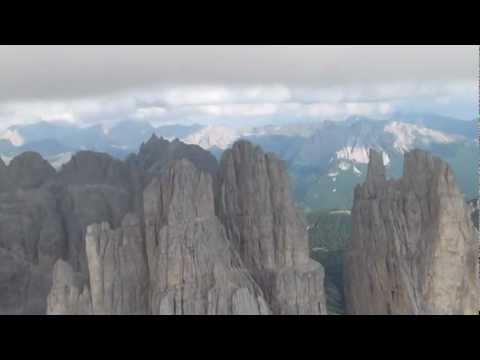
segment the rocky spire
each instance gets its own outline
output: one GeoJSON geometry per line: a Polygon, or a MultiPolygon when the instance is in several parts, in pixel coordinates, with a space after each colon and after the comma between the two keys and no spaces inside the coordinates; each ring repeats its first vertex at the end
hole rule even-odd
{"type": "Polygon", "coordinates": [[[192,163],[186,160],[175,161],[164,175],[152,181],[145,191],[145,229],[151,288],[151,308],[153,314],[268,314],[269,310],[263,297],[262,292],[243,265],[240,258],[228,239],[221,223],[215,215],[212,179],[210,175],[196,169],[192,163]]]}
{"type": "Polygon", "coordinates": [[[88,261],[90,290],[92,302],[92,309],[95,314],[148,314],[148,270],[146,261],[144,244],[141,234],[141,228],[138,218],[132,214],[127,214],[122,222],[122,226],[117,229],[112,230],[108,223],[94,224],[88,227],[85,241],[86,251],[88,261]]]}
{"type": "Polygon", "coordinates": [[[369,156],[369,161],[367,175],[367,183],[380,183],[386,181],[385,169],[385,165],[384,167],[382,152],[378,151],[374,149],[370,149],[369,156]]]}
{"type": "Polygon", "coordinates": [[[226,237],[224,227],[214,214],[214,202],[211,176],[197,169],[188,160],[179,160],[172,163],[160,177],[154,179],[144,192],[145,239],[142,235],[141,225],[134,215],[126,215],[121,228],[111,230],[108,224],[94,224],[87,229],[86,250],[89,273],[89,283],[86,290],[81,291],[81,285],[74,283],[74,276],[56,276],[49,298],[49,314],[63,313],[69,309],[75,313],[112,314],[270,314],[269,309],[262,292],[243,265],[240,258],[226,237]],[[92,302],[80,304],[74,301],[84,301],[79,294],[88,291],[92,302]],[[64,294],[65,286],[72,289],[73,298],[64,294]]]}
{"type": "Polygon", "coordinates": [[[452,170],[444,161],[424,151],[414,150],[405,155],[403,177],[398,180],[385,181],[384,171],[380,156],[375,152],[370,152],[370,163],[366,183],[356,186],[352,218],[352,237],[345,261],[345,293],[348,313],[357,314],[479,314],[478,244],[463,196],[457,188],[452,170]]]}
{"type": "Polygon", "coordinates": [[[282,162],[272,154],[266,154],[258,147],[242,140],[236,142],[231,149],[224,152],[219,169],[216,196],[217,213],[227,230],[228,236],[238,250],[244,263],[265,293],[274,313],[283,314],[318,314],[326,312],[323,284],[323,267],[309,258],[308,240],[305,223],[300,213],[295,207],[291,198],[288,176],[282,162]]]}

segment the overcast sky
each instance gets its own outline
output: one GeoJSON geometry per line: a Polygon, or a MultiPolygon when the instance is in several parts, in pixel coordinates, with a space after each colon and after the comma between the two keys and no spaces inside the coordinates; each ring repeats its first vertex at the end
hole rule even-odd
{"type": "Polygon", "coordinates": [[[339,118],[352,114],[380,115],[398,111],[433,112],[468,119],[476,117],[478,98],[478,48],[473,46],[0,46],[0,126],[44,120],[49,121],[62,120],[81,124],[106,123],[127,119],[147,120],[155,123],[178,122],[195,122],[284,121],[294,118],[308,119],[339,118]]]}

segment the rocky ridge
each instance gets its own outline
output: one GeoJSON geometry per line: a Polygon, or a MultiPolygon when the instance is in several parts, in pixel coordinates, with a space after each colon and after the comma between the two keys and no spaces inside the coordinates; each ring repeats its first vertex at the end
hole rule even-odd
{"type": "MultiPolygon", "coordinates": [[[[222,224],[215,215],[212,179],[210,175],[197,169],[190,161],[184,159],[173,162],[159,177],[155,177],[144,191],[144,208],[145,224],[141,223],[134,214],[128,214],[119,228],[112,230],[107,223],[95,224],[88,227],[85,244],[89,271],[89,283],[78,284],[78,275],[65,278],[58,274],[48,299],[48,313],[55,314],[67,313],[65,309],[72,309],[74,313],[107,314],[157,314],[161,315],[188,314],[270,314],[269,309],[261,290],[246,270],[227,237],[222,224]],[[73,299],[65,296],[65,285],[75,295],[73,299]],[[82,297],[76,294],[90,294],[82,297]]],[[[58,271],[64,270],[59,266],[58,271]]]]}
{"type": "MultiPolygon", "coordinates": [[[[283,183],[277,187],[271,178],[268,191],[274,200],[271,204],[281,216],[274,215],[278,222],[284,222],[274,239],[288,245],[279,245],[273,262],[259,254],[244,257],[239,253],[237,244],[229,236],[229,230],[216,212],[217,177],[221,177],[215,158],[199,147],[153,137],[137,154],[122,162],[104,154],[87,151],[77,153],[57,173],[37,154],[26,154],[8,165],[0,163],[0,264],[0,287],[5,290],[0,295],[0,313],[51,314],[237,314],[324,313],[323,272],[320,265],[309,260],[303,224],[285,192],[286,171],[277,165],[278,160],[271,158],[272,170],[283,183]],[[271,282],[260,284],[244,261],[253,262],[266,270],[271,282]],[[29,174],[28,169],[35,169],[35,174],[29,174]]],[[[272,247],[272,238],[258,240],[272,247]]],[[[260,173],[254,181],[262,181],[260,173]]]]}
{"type": "MultiPolygon", "coordinates": [[[[69,266],[78,278],[88,279],[89,273],[85,243],[88,224],[105,222],[113,228],[119,228],[127,213],[134,212],[141,220],[143,211],[143,170],[105,154],[88,151],[81,151],[76,154],[57,172],[38,154],[29,152],[21,154],[12,160],[8,166],[0,161],[0,265],[0,314],[45,314],[47,307],[47,296],[52,284],[52,276],[55,262],[60,258],[69,266]]],[[[197,156],[210,156],[207,152],[199,149],[205,153],[197,156]]]]}

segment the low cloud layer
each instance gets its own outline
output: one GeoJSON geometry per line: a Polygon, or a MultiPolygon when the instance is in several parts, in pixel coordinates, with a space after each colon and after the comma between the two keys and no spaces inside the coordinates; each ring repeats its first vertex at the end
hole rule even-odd
{"type": "Polygon", "coordinates": [[[278,121],[296,118],[305,119],[341,119],[349,115],[361,115],[380,116],[398,111],[433,112],[469,119],[476,115],[478,56],[474,46],[224,46],[0,46],[0,128],[13,124],[40,121],[67,121],[85,125],[96,123],[108,124],[123,120],[144,120],[156,123],[181,122],[195,122],[278,121]]]}
{"type": "Polygon", "coordinates": [[[384,82],[412,81],[416,82],[475,79],[478,60],[476,47],[472,46],[0,46],[0,101],[24,99],[83,97],[152,86],[220,84],[229,86],[252,84],[270,84],[279,83],[288,86],[302,86],[325,87],[384,82]]]}
{"type": "Polygon", "coordinates": [[[171,123],[220,123],[238,126],[299,120],[305,121],[326,120],[341,120],[351,115],[362,115],[380,118],[398,112],[432,112],[467,119],[474,119],[476,108],[475,87],[468,82],[443,84],[438,82],[418,87],[408,83],[359,87],[330,88],[324,89],[302,88],[290,88],[285,86],[243,87],[230,88],[221,86],[179,87],[151,89],[147,91],[134,91],[105,96],[91,97],[82,99],[19,101],[5,103],[0,106],[0,127],[5,127],[15,124],[42,121],[61,121],[74,123],[81,125],[103,124],[107,126],[119,121],[128,120],[147,121],[157,125],[171,123]]]}

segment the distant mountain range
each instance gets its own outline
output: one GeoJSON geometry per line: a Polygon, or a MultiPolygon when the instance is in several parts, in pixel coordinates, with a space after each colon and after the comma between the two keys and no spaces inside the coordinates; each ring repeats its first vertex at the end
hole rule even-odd
{"type": "Polygon", "coordinates": [[[105,152],[122,160],[135,151],[154,134],[169,140],[180,139],[183,143],[198,145],[210,151],[218,159],[226,148],[242,137],[262,146],[265,150],[275,153],[287,163],[293,182],[294,193],[299,206],[309,209],[351,208],[352,202],[352,188],[364,180],[368,161],[368,148],[374,148],[382,151],[389,175],[397,177],[401,175],[403,154],[414,148],[428,150],[448,161],[454,170],[461,189],[469,199],[477,196],[476,165],[478,160],[476,139],[478,122],[460,120],[433,114],[398,114],[389,119],[377,120],[361,116],[351,117],[341,122],[326,121],[318,122],[302,122],[254,127],[240,129],[222,125],[168,125],[155,127],[148,123],[137,121],[122,121],[109,128],[100,126],[80,127],[67,123],[38,122],[33,124],[12,126],[0,133],[0,155],[7,164],[15,155],[27,151],[37,151],[57,169],[68,161],[75,152],[82,150],[91,150],[105,152]]]}
{"type": "Polygon", "coordinates": [[[352,204],[352,190],[355,185],[364,181],[368,160],[368,150],[372,148],[382,151],[384,163],[387,167],[388,175],[392,177],[399,177],[402,172],[404,153],[415,148],[427,150],[441,157],[450,163],[456,175],[459,186],[469,199],[477,195],[477,178],[476,165],[478,161],[478,148],[474,138],[451,132],[443,132],[412,123],[393,121],[377,121],[362,119],[362,120],[333,123],[326,122],[311,136],[305,139],[296,138],[289,141],[284,138],[276,138],[276,144],[271,146],[272,138],[258,141],[265,149],[277,152],[288,164],[294,183],[296,199],[301,206],[307,208],[338,208],[349,209],[352,204]],[[276,149],[282,148],[281,153],[276,149]]]}
{"type": "Polygon", "coordinates": [[[166,139],[183,138],[202,129],[201,125],[184,126],[180,125],[169,125],[154,128],[150,123],[134,121],[123,121],[110,128],[106,128],[99,125],[87,127],[79,127],[73,124],[57,122],[41,122],[25,125],[14,125],[0,133],[0,154],[3,160],[8,163],[10,159],[16,155],[26,151],[36,151],[57,167],[68,161],[75,152],[85,150],[104,152],[121,159],[126,158],[129,154],[137,151],[141,144],[150,138],[153,133],[166,139]]]}

